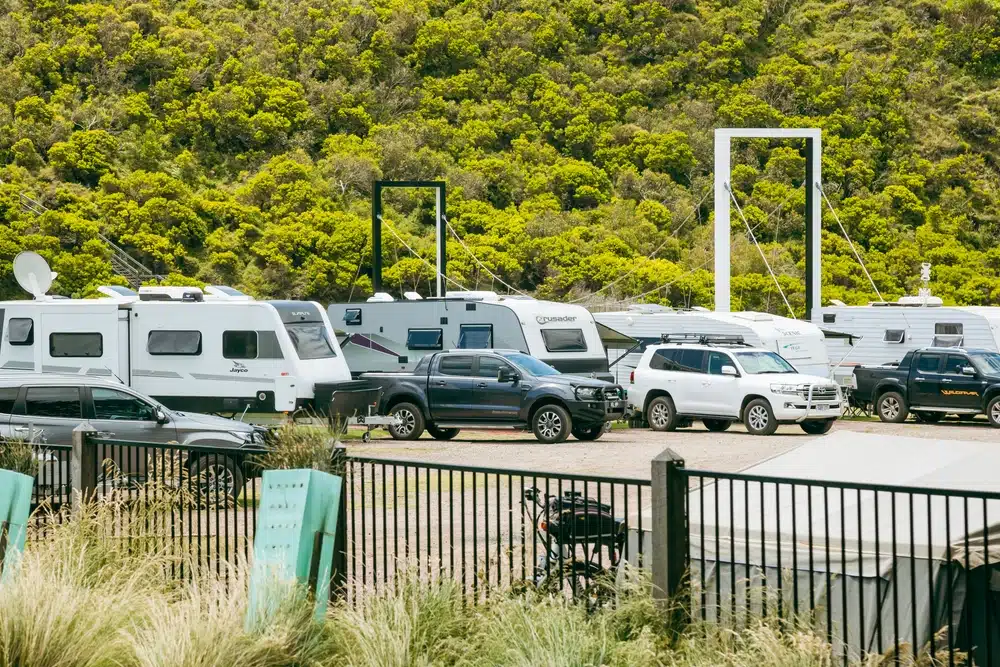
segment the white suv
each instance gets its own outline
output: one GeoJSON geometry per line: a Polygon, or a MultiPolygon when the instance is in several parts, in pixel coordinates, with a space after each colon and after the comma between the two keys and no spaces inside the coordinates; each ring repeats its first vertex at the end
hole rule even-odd
{"type": "Polygon", "coordinates": [[[749,432],[755,435],[770,435],[783,423],[798,423],[807,434],[827,433],[841,413],[843,400],[838,386],[830,379],[798,373],[792,365],[775,352],[745,344],[740,336],[664,336],[665,344],[648,346],[631,377],[628,398],[629,409],[641,414],[655,431],[670,431],[700,419],[710,431],[725,431],[733,422],[742,421],[749,432]]]}

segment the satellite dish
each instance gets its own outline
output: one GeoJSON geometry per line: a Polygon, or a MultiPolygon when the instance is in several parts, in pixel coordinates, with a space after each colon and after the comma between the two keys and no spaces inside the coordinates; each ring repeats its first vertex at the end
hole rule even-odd
{"type": "Polygon", "coordinates": [[[20,252],[15,258],[13,264],[13,271],[18,284],[26,291],[38,299],[44,298],[56,275],[50,268],[45,259],[36,252],[20,252]]]}

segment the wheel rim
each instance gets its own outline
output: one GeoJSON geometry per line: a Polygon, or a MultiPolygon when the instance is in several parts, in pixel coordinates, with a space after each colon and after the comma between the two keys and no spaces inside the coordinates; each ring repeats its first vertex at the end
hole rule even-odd
{"type": "Polygon", "coordinates": [[[893,419],[898,416],[900,409],[898,400],[892,397],[883,399],[882,406],[882,415],[887,419],[893,419]]]}
{"type": "Polygon", "coordinates": [[[664,427],[668,422],[668,411],[666,405],[663,403],[657,403],[652,406],[650,413],[650,420],[656,427],[664,427]]]}
{"type": "Polygon", "coordinates": [[[995,402],[992,406],[990,410],[990,419],[995,423],[1000,424],[1000,402],[995,402]]]}
{"type": "Polygon", "coordinates": [[[749,423],[752,429],[757,430],[762,430],[767,427],[769,419],[768,411],[762,406],[758,405],[750,408],[748,416],[749,423]]]}
{"type": "Polygon", "coordinates": [[[541,436],[546,439],[555,439],[562,433],[563,425],[560,415],[553,411],[544,411],[537,418],[538,431],[541,436]]]}
{"type": "Polygon", "coordinates": [[[199,478],[199,489],[202,496],[216,502],[221,499],[232,496],[234,491],[235,481],[233,473],[226,465],[220,463],[208,466],[201,471],[199,478]]]}
{"type": "Polygon", "coordinates": [[[406,409],[396,410],[395,415],[402,421],[396,428],[396,433],[402,436],[408,436],[414,432],[416,423],[416,417],[410,410],[406,409]]]}

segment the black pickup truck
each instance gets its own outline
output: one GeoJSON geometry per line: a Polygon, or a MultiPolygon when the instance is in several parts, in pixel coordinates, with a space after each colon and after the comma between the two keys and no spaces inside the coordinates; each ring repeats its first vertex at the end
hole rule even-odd
{"type": "Polygon", "coordinates": [[[562,374],[538,359],[515,350],[462,350],[431,354],[424,357],[411,373],[365,373],[362,379],[382,388],[381,412],[400,416],[399,423],[388,428],[394,439],[418,439],[425,429],[436,439],[453,439],[461,428],[511,428],[530,429],[539,441],[547,443],[563,442],[571,434],[580,440],[595,440],[603,434],[610,422],[623,417],[626,397],[620,386],[594,378],[562,374]]]}
{"type": "Polygon", "coordinates": [[[852,398],[857,403],[874,406],[879,418],[885,422],[903,422],[910,412],[920,421],[927,423],[937,422],[947,414],[956,414],[962,417],[973,417],[978,414],[985,414],[992,426],[1000,428],[1000,354],[986,350],[951,348],[925,348],[906,353],[897,366],[859,367],[854,370],[856,386],[852,398]]]}

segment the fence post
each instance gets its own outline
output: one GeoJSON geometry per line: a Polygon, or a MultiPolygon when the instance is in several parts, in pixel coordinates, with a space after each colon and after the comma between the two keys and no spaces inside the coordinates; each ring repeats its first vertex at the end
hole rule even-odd
{"type": "Polygon", "coordinates": [[[661,606],[672,605],[675,612],[682,616],[677,620],[684,622],[688,611],[688,604],[683,598],[685,591],[688,547],[687,519],[685,509],[687,490],[687,480],[681,471],[684,467],[684,460],[668,448],[655,457],[651,464],[652,558],[653,596],[661,606]]]}
{"type": "Polygon", "coordinates": [[[74,509],[79,507],[82,503],[92,499],[97,488],[98,466],[98,458],[96,448],[91,439],[98,431],[86,421],[74,428],[72,435],[71,472],[72,497],[71,501],[74,509]]]}
{"type": "Polygon", "coordinates": [[[333,561],[332,566],[331,599],[342,599],[346,593],[347,573],[347,513],[348,509],[347,498],[348,477],[347,468],[349,464],[347,458],[347,447],[338,442],[333,449],[332,462],[334,474],[342,478],[340,505],[341,510],[338,516],[335,533],[333,561]]]}

